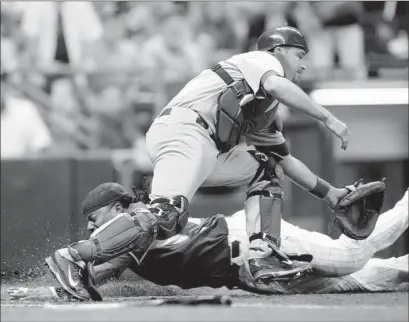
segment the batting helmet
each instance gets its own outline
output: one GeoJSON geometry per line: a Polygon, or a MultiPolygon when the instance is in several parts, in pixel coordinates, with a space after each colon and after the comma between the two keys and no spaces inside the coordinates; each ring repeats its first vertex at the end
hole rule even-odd
{"type": "Polygon", "coordinates": [[[292,27],[286,26],[276,28],[271,31],[267,31],[262,34],[258,40],[257,45],[257,50],[264,51],[273,51],[276,47],[281,46],[289,46],[301,48],[305,50],[308,54],[308,45],[306,40],[304,36],[298,29],[292,27]]]}

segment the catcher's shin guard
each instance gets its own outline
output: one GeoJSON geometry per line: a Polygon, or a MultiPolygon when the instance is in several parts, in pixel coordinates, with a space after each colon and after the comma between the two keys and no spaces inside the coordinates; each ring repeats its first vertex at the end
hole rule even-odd
{"type": "Polygon", "coordinates": [[[284,172],[280,164],[276,161],[274,157],[269,157],[264,153],[254,150],[248,152],[258,161],[260,165],[251,183],[247,193],[247,199],[245,203],[245,209],[247,221],[246,223],[248,236],[253,236],[259,234],[266,234],[274,240],[277,246],[280,246],[281,223],[283,208],[283,197],[284,193],[282,187],[282,181],[284,178],[284,172]]]}
{"type": "Polygon", "coordinates": [[[256,153],[255,158],[260,160],[261,168],[264,168],[264,174],[257,180],[253,180],[247,195],[247,199],[245,203],[246,221],[247,233],[250,237],[248,270],[256,282],[262,282],[266,280],[285,280],[298,277],[311,269],[311,263],[312,257],[306,255],[300,256],[287,254],[280,250],[281,238],[281,224],[283,208],[283,196],[284,194],[281,183],[283,178],[283,172],[281,166],[272,159],[261,159],[256,153]]]}
{"type": "Polygon", "coordinates": [[[92,261],[96,266],[118,256],[131,251],[135,254],[139,254],[138,259],[141,261],[155,240],[157,235],[158,219],[147,209],[138,208],[130,214],[121,214],[106,223],[93,232],[90,239],[71,244],[68,248],[71,255],[76,260],[81,260],[87,263],[92,261]]]}
{"type": "Polygon", "coordinates": [[[276,181],[262,181],[253,186],[254,190],[248,192],[247,199],[245,203],[246,223],[247,234],[249,235],[250,247],[258,248],[258,245],[265,245],[274,252],[278,256],[280,260],[286,264],[291,265],[291,262],[285,253],[279,249],[281,242],[281,223],[283,208],[283,191],[281,185],[276,181]]]}
{"type": "Polygon", "coordinates": [[[266,234],[273,238],[278,246],[280,245],[281,226],[281,222],[283,207],[283,191],[280,185],[274,186],[269,182],[261,182],[261,187],[264,183],[263,189],[250,191],[247,195],[247,199],[245,203],[246,225],[248,235],[251,236],[262,234],[266,234]]]}
{"type": "Polygon", "coordinates": [[[256,174],[250,184],[245,205],[247,233],[249,237],[259,234],[267,234],[273,239],[278,246],[280,246],[281,223],[283,208],[283,197],[284,193],[281,184],[284,177],[284,173],[282,168],[273,157],[269,158],[265,154],[258,151],[248,151],[260,164],[256,174]]]}
{"type": "Polygon", "coordinates": [[[148,206],[148,208],[156,217],[158,221],[158,234],[157,239],[166,239],[180,233],[185,227],[187,223],[188,217],[188,212],[189,202],[184,196],[178,196],[173,198],[151,198],[153,199],[148,206]]]}

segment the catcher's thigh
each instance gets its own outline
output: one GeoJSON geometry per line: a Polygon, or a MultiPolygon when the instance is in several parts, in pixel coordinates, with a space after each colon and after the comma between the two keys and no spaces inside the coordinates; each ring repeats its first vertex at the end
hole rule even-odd
{"type": "Polygon", "coordinates": [[[106,223],[93,232],[89,240],[85,240],[72,244],[68,248],[70,253],[75,260],[81,260],[85,262],[92,262],[96,265],[106,262],[113,258],[131,251],[135,254],[138,254],[139,260],[142,260],[144,256],[155,240],[157,235],[158,223],[157,218],[146,209],[138,209],[133,216],[125,213],[119,215],[106,223]]]}
{"type": "Polygon", "coordinates": [[[259,168],[259,164],[248,151],[249,147],[242,145],[238,145],[228,152],[218,155],[217,162],[211,172],[202,184],[203,187],[216,187],[220,186],[229,187],[242,187],[249,184],[255,175],[258,168],[259,168]]]}
{"type": "Polygon", "coordinates": [[[154,196],[172,198],[178,196],[185,196],[190,203],[197,190],[212,171],[217,161],[217,156],[220,152],[216,149],[215,144],[206,131],[201,126],[194,122],[166,120],[166,123],[154,123],[148,132],[146,138],[146,142],[149,155],[154,165],[151,192],[154,196]]]}

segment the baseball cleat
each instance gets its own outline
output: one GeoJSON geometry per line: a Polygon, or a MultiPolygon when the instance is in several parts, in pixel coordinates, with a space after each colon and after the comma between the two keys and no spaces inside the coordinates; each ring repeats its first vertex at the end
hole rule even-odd
{"type": "Polygon", "coordinates": [[[295,279],[309,272],[312,272],[312,267],[311,263],[313,256],[306,254],[301,255],[293,254],[287,254],[281,251],[278,247],[274,247],[273,252],[269,257],[250,259],[249,264],[250,271],[256,282],[261,282],[264,280],[282,280],[295,279]]]}
{"type": "Polygon", "coordinates": [[[75,262],[70,255],[67,248],[63,248],[58,250],[51,256],[45,259],[46,264],[52,273],[63,289],[64,289],[76,299],[81,301],[85,301],[90,300],[90,296],[84,284],[83,274],[85,266],[84,263],[75,262]]]}
{"type": "Polygon", "coordinates": [[[304,274],[312,271],[312,265],[308,262],[293,260],[290,264],[283,262],[273,254],[267,258],[255,259],[249,259],[249,265],[250,271],[256,282],[262,282],[266,280],[270,281],[273,280],[283,280],[294,279],[298,278],[304,274]]]}

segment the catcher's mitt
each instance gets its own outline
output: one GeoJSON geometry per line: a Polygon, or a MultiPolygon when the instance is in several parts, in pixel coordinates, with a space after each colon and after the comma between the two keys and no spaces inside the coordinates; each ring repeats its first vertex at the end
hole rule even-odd
{"type": "Polygon", "coordinates": [[[365,183],[364,184],[362,179],[353,185],[344,187],[350,190],[348,194],[340,200],[336,206],[332,210],[335,214],[334,223],[338,226],[342,233],[350,238],[357,240],[365,239],[371,234],[374,229],[382,207],[384,202],[385,188],[384,180],[365,183]]]}

